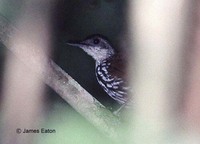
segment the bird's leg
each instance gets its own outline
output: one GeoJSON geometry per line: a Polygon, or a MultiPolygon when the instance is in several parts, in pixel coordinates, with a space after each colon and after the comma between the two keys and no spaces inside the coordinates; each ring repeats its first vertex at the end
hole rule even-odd
{"type": "Polygon", "coordinates": [[[118,109],[113,112],[114,115],[119,116],[121,111],[125,106],[126,108],[126,103],[125,103],[121,105],[118,109]]]}

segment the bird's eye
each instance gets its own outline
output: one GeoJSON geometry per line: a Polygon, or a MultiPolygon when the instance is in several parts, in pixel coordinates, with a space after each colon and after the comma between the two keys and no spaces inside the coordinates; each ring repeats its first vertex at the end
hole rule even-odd
{"type": "Polygon", "coordinates": [[[93,40],[94,45],[95,44],[99,44],[100,40],[96,38],[96,39],[93,40]]]}

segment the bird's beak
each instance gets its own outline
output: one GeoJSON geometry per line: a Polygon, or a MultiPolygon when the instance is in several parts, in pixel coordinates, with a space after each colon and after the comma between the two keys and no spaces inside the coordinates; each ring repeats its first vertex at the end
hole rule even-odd
{"type": "Polygon", "coordinates": [[[71,46],[80,47],[81,48],[87,46],[87,44],[80,42],[67,42],[66,44],[70,45],[71,46]]]}

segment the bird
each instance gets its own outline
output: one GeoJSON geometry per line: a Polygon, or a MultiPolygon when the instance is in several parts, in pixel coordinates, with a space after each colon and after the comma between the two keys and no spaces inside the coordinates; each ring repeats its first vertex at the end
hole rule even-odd
{"type": "Polygon", "coordinates": [[[98,82],[106,93],[113,99],[121,105],[122,105],[126,104],[129,98],[128,97],[128,92],[129,88],[128,84],[127,65],[127,60],[125,60],[125,56],[121,54],[121,52],[116,50],[105,36],[98,34],[94,34],[89,36],[83,40],[79,41],[68,41],[67,43],[68,45],[81,48],[84,51],[95,60],[95,72],[96,78],[98,82]]]}

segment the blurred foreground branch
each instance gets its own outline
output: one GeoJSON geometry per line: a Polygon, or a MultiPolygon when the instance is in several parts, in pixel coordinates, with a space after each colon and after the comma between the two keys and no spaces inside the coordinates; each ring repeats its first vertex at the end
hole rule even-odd
{"type": "MultiPolygon", "coordinates": [[[[17,28],[10,24],[8,20],[1,16],[0,17],[0,41],[26,65],[39,75],[38,76],[43,82],[49,86],[55,91],[76,110],[96,127],[102,131],[108,136],[112,138],[118,137],[118,133],[117,133],[116,129],[119,125],[119,120],[99,102],[93,97],[85,90],[72,78],[66,73],[50,59],[44,56],[44,52],[46,56],[47,55],[44,50],[37,49],[38,47],[37,43],[44,45],[42,41],[35,42],[30,39],[29,34],[30,32],[33,33],[32,36],[37,37],[37,32],[40,32],[40,30],[34,31],[33,29],[31,32],[27,25],[23,25],[23,18],[21,22],[20,20],[21,25],[21,29],[17,27],[17,28]],[[24,28],[26,32],[22,32],[24,28]]],[[[48,43],[47,46],[51,46],[48,43]]]]}
{"type": "Polygon", "coordinates": [[[200,72],[200,1],[196,0],[192,3],[191,8],[191,13],[190,22],[191,20],[190,28],[192,33],[189,34],[191,38],[189,40],[190,43],[188,45],[187,53],[186,55],[188,64],[187,77],[187,82],[186,89],[184,95],[184,115],[186,119],[186,124],[189,129],[198,131],[199,134],[200,130],[200,78],[199,80],[200,72]]]}

